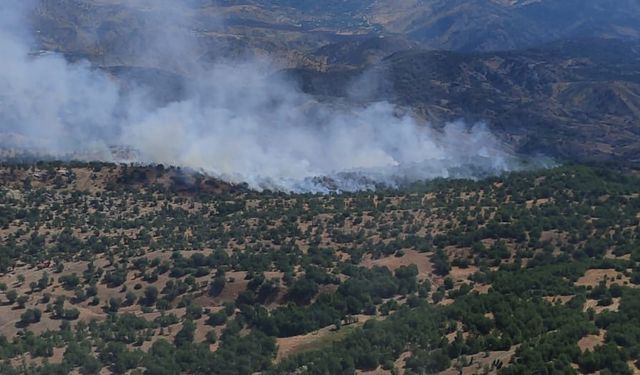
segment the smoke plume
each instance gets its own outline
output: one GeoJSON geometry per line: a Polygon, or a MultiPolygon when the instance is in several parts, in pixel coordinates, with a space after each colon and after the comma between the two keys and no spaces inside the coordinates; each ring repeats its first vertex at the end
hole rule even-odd
{"type": "MultiPolygon", "coordinates": [[[[85,61],[70,63],[61,55],[53,53],[34,53],[34,42],[29,35],[25,15],[29,7],[21,0],[4,0],[0,6],[0,50],[4,51],[0,64],[0,132],[3,136],[2,146],[29,149],[59,157],[70,154],[90,151],[93,159],[111,160],[110,146],[126,146],[136,151],[136,162],[160,163],[191,168],[233,182],[244,182],[256,189],[323,192],[331,190],[351,191],[382,186],[391,187],[416,180],[437,177],[474,177],[488,173],[498,173],[518,167],[517,159],[481,124],[470,127],[463,123],[451,123],[439,132],[409,114],[401,114],[389,103],[379,102],[356,106],[323,102],[303,93],[293,84],[272,74],[278,68],[262,60],[216,62],[211,65],[197,64],[196,53],[189,56],[185,46],[195,45],[190,40],[168,41],[169,33],[160,37],[166,42],[161,56],[151,55],[153,51],[139,51],[140,61],[159,58],[192,77],[183,98],[159,105],[150,100],[151,93],[142,88],[123,89],[120,82],[85,61]],[[167,47],[173,45],[182,46],[177,51],[167,47]]],[[[168,14],[163,19],[169,30],[189,24],[168,14]]],[[[171,14],[189,14],[174,10],[178,3],[172,2],[171,14]]]]}

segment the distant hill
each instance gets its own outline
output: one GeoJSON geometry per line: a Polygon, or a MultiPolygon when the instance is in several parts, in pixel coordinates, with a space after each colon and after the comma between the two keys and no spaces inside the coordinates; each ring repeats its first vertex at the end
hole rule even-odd
{"type": "Polygon", "coordinates": [[[410,108],[435,123],[462,118],[472,121],[484,121],[522,152],[539,152],[576,160],[640,160],[640,52],[640,2],[629,0],[400,0],[350,1],[234,0],[177,2],[170,10],[161,2],[142,0],[127,2],[111,0],[41,0],[32,18],[41,49],[63,52],[70,59],[85,58],[123,79],[160,89],[160,103],[181,97],[181,77],[188,77],[190,66],[210,64],[220,58],[268,56],[292,75],[306,92],[322,97],[350,97],[361,101],[386,99],[410,108]]]}
{"type": "Polygon", "coordinates": [[[429,48],[465,51],[486,51],[524,48],[555,40],[579,37],[604,37],[608,38],[637,39],[640,35],[640,3],[632,0],[429,0],[425,1],[399,1],[402,10],[394,14],[392,2],[378,1],[372,12],[372,21],[380,23],[389,31],[405,34],[429,48]]]}
{"type": "MultiPolygon", "coordinates": [[[[42,47],[88,57],[97,63],[121,65],[141,62],[135,52],[156,47],[157,40],[166,41],[170,37],[196,36],[195,47],[203,53],[197,59],[209,61],[221,56],[260,55],[267,54],[288,65],[327,69],[333,62],[314,52],[322,48],[345,49],[355,41],[380,36],[393,37],[398,49],[415,44],[428,49],[463,51],[489,51],[527,48],[557,40],[580,37],[611,38],[630,40],[640,40],[640,3],[633,0],[355,0],[348,1],[232,0],[178,2],[169,8],[166,3],[141,0],[126,2],[111,0],[39,0],[33,19],[42,47]]],[[[152,54],[143,63],[150,65],[154,63],[152,54]]],[[[390,45],[381,45],[377,50],[388,51],[390,45]]]]}
{"type": "Polygon", "coordinates": [[[426,118],[439,123],[460,118],[486,121],[524,152],[543,152],[566,158],[582,160],[613,159],[631,160],[640,155],[640,43],[598,39],[584,39],[552,43],[538,48],[519,51],[480,53],[414,50],[394,54],[373,67],[327,72],[317,72],[301,69],[288,71],[307,93],[327,97],[345,97],[357,91],[358,85],[366,85],[366,100],[389,100],[412,108],[426,118]],[[378,84],[358,78],[365,72],[373,77],[383,77],[378,84]]]}

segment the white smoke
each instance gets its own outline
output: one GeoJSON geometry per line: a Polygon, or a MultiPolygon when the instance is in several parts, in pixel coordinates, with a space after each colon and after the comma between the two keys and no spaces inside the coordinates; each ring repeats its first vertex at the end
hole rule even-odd
{"type": "MultiPolygon", "coordinates": [[[[286,191],[314,191],[370,189],[379,186],[391,186],[426,178],[455,176],[472,177],[484,173],[498,173],[515,168],[516,160],[483,124],[469,127],[462,123],[449,124],[440,132],[408,115],[399,115],[393,106],[387,102],[370,104],[353,108],[320,102],[298,90],[293,84],[273,76],[274,67],[263,61],[226,62],[196,69],[197,79],[190,85],[186,99],[157,107],[148,106],[144,90],[124,96],[117,82],[85,62],[69,64],[62,56],[54,54],[34,55],[24,32],[16,33],[16,19],[20,19],[24,2],[17,0],[2,0],[0,22],[0,130],[11,147],[30,147],[57,156],[84,150],[102,151],[113,145],[129,146],[139,152],[139,162],[160,163],[191,168],[234,182],[245,182],[254,189],[268,188],[286,191]],[[24,143],[17,145],[14,139],[22,139],[24,143]]],[[[177,54],[185,56],[184,46],[177,54]]]]}

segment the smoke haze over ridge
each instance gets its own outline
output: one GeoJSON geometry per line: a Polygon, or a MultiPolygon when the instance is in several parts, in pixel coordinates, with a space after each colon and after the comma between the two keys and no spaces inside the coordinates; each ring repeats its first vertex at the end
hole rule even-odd
{"type": "MultiPolygon", "coordinates": [[[[408,114],[399,114],[391,104],[384,102],[373,103],[353,108],[319,102],[289,82],[272,74],[275,68],[266,61],[254,60],[222,62],[207,67],[194,64],[195,44],[182,36],[167,32],[157,36],[158,46],[165,46],[161,56],[154,54],[159,48],[150,47],[150,51],[140,51],[141,59],[158,58],[197,77],[189,85],[184,99],[161,106],[154,105],[144,89],[132,90],[125,95],[118,82],[88,62],[68,63],[61,54],[34,55],[26,18],[29,8],[24,1],[4,0],[0,6],[0,49],[4,52],[0,64],[0,133],[7,135],[0,143],[7,147],[24,147],[55,156],[90,150],[96,159],[109,160],[111,156],[107,148],[112,145],[128,146],[139,153],[138,162],[160,163],[191,168],[237,183],[246,182],[251,188],[322,192],[330,188],[317,178],[330,177],[332,189],[352,191],[436,177],[474,177],[487,173],[498,173],[517,168],[519,162],[482,124],[470,127],[460,122],[447,125],[442,132],[434,130],[408,114]]],[[[189,14],[173,10],[185,6],[174,1],[163,1],[169,10],[160,18],[168,24],[161,29],[172,30],[189,24],[177,14],[189,14]]]]}

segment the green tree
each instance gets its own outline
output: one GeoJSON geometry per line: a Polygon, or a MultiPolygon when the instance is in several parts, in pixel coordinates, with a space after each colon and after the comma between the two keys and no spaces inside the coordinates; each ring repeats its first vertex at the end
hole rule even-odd
{"type": "Polygon", "coordinates": [[[193,342],[196,327],[195,323],[191,320],[186,320],[183,324],[182,328],[177,334],[174,340],[174,344],[179,348],[193,342]]]}

